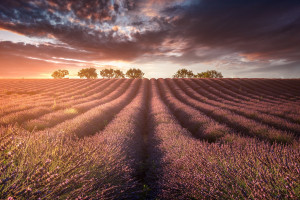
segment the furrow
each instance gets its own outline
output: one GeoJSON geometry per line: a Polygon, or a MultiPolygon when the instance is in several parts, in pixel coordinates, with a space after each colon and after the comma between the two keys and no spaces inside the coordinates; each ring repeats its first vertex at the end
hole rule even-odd
{"type": "MultiPolygon", "coordinates": [[[[201,96],[208,98],[211,100],[215,100],[224,102],[235,105],[236,104],[241,104],[246,107],[250,107],[254,105],[259,107],[260,105],[261,104],[257,104],[259,100],[255,98],[251,98],[244,96],[246,98],[240,98],[241,95],[239,94],[234,93],[227,89],[225,86],[217,87],[216,88],[212,86],[208,83],[206,88],[206,82],[205,84],[201,84],[202,88],[201,86],[200,88],[196,81],[191,79],[192,80],[184,80],[185,83],[201,96]],[[228,90],[228,94],[224,94],[223,92],[224,90],[228,90]]],[[[219,80],[215,80],[216,82],[219,80]]]]}
{"type": "Polygon", "coordinates": [[[218,80],[213,80],[207,81],[207,84],[213,87],[214,88],[218,88],[222,93],[226,93],[229,97],[232,96],[239,100],[247,105],[250,105],[257,104],[258,100],[260,103],[263,99],[266,103],[276,103],[276,101],[270,99],[262,98],[262,96],[255,95],[248,93],[244,92],[245,88],[243,88],[239,85],[232,86],[229,81],[229,84],[225,79],[226,84],[222,84],[223,82],[222,80],[216,79],[218,80]]]}
{"type": "MultiPolygon", "coordinates": [[[[269,114],[275,116],[280,117],[284,119],[291,121],[289,122],[300,124],[300,117],[299,119],[300,110],[299,106],[296,105],[295,102],[287,103],[279,102],[275,102],[271,104],[265,104],[267,103],[263,101],[259,101],[252,105],[250,109],[255,110],[257,110],[266,114],[269,114]]],[[[300,96],[300,94],[299,94],[294,97],[300,96]]]]}
{"type": "MultiPolygon", "coordinates": [[[[273,101],[273,103],[266,102],[265,99],[258,96],[254,97],[255,96],[251,96],[250,100],[255,99],[258,101],[254,101],[254,102],[251,106],[250,104],[248,105],[252,108],[250,109],[257,109],[255,110],[264,109],[270,107],[271,107],[271,110],[274,110],[274,108],[276,109],[281,108],[285,105],[288,105],[285,103],[286,104],[281,104],[284,102],[277,101],[273,101]],[[280,104],[280,106],[277,105],[280,104]]],[[[227,82],[226,84],[222,83],[222,81],[220,80],[215,80],[215,82],[223,86],[224,87],[222,88],[231,87],[227,85],[230,85],[228,81],[227,82]]],[[[285,106],[285,109],[290,109],[291,106],[289,105],[290,106],[285,106]]],[[[235,87],[239,87],[237,84],[235,87]]],[[[248,95],[246,92],[244,95],[248,95]]],[[[300,94],[298,95],[299,97],[300,95],[300,94]]],[[[240,102],[243,103],[245,102],[240,102]]],[[[294,104],[296,103],[291,103],[294,104]]],[[[295,97],[297,97],[296,95],[295,97]]],[[[223,89],[222,90],[223,92],[223,89]]]]}
{"type": "Polygon", "coordinates": [[[157,81],[152,79],[151,82],[151,95],[149,111],[149,163],[152,163],[147,174],[147,177],[150,183],[151,193],[151,199],[183,199],[188,196],[189,192],[190,192],[184,185],[188,179],[182,180],[180,175],[183,171],[177,165],[181,158],[189,154],[181,154],[186,147],[181,143],[184,141],[188,141],[192,140],[192,135],[185,129],[181,127],[166,105],[161,99],[157,85],[157,81]]]}
{"type": "MultiPolygon", "coordinates": [[[[276,95],[269,90],[265,87],[263,87],[263,84],[258,84],[257,82],[250,79],[246,79],[248,80],[239,80],[236,82],[234,82],[236,84],[240,86],[238,87],[243,87],[247,90],[247,94],[258,95],[256,96],[261,96],[261,100],[273,102],[275,103],[284,99],[280,98],[277,98],[276,95]]],[[[230,79],[228,79],[229,83],[234,81],[230,79]]],[[[259,81],[258,78],[257,81],[259,81]]]]}
{"type": "MultiPolygon", "coordinates": [[[[25,110],[34,108],[39,106],[46,106],[48,107],[58,103],[66,103],[75,99],[82,98],[82,96],[85,92],[89,90],[90,87],[87,88],[83,87],[82,89],[78,90],[74,89],[73,91],[68,93],[68,92],[65,91],[66,94],[62,95],[65,97],[59,99],[55,96],[51,96],[53,95],[46,97],[47,98],[42,101],[34,100],[33,99],[27,100],[21,103],[17,103],[16,106],[9,106],[8,105],[9,109],[2,108],[2,112],[3,111],[0,115],[1,116],[3,116],[9,114],[13,112],[17,112],[25,110]],[[23,103],[25,102],[29,102],[27,104],[23,103]]],[[[100,87],[106,83],[102,81],[98,84],[99,82],[94,81],[93,85],[97,84],[97,87],[92,90],[94,90],[100,87]]]]}
{"type": "MultiPolygon", "coordinates": [[[[225,102],[221,102],[220,100],[216,101],[217,97],[213,98],[215,99],[205,100],[207,104],[230,111],[237,114],[256,121],[271,127],[273,127],[280,130],[285,131],[291,132],[299,136],[300,134],[300,125],[290,123],[283,119],[272,116],[266,114],[260,113],[256,111],[250,110],[247,106],[243,107],[243,105],[231,105],[225,102]]],[[[179,87],[190,97],[196,100],[203,99],[204,94],[200,95],[195,91],[193,91],[191,87],[184,82],[180,80],[173,80],[177,85],[179,87]]]]}
{"type": "Polygon", "coordinates": [[[63,123],[64,121],[75,117],[86,112],[91,109],[102,104],[109,102],[119,97],[124,92],[120,90],[116,90],[119,86],[119,88],[123,88],[123,90],[127,90],[130,84],[130,82],[126,80],[119,80],[114,83],[99,93],[97,93],[91,98],[86,99],[83,103],[79,102],[74,104],[70,107],[65,109],[52,112],[41,117],[37,119],[28,121],[24,123],[23,127],[28,130],[32,131],[33,129],[37,131],[52,127],[60,123],[63,123]]]}
{"type": "Polygon", "coordinates": [[[145,196],[144,187],[145,183],[144,178],[145,170],[147,170],[146,153],[144,150],[146,143],[144,134],[145,132],[144,128],[147,122],[146,118],[147,114],[147,98],[149,90],[149,80],[145,79],[139,82],[141,85],[137,92],[137,96],[114,117],[114,118],[103,130],[92,137],[94,141],[105,141],[104,145],[107,145],[109,149],[113,149],[113,153],[109,158],[118,162],[114,164],[122,168],[128,169],[125,173],[119,170],[114,172],[115,182],[112,183],[113,186],[125,188],[126,192],[122,191],[117,191],[113,195],[112,199],[143,199],[145,196]]]}
{"type": "Polygon", "coordinates": [[[261,84],[265,90],[269,91],[271,95],[272,94],[273,94],[279,98],[283,98],[285,100],[284,98],[288,97],[292,97],[293,95],[289,92],[290,88],[287,88],[282,85],[283,84],[278,84],[272,79],[258,79],[257,81],[253,79],[250,79],[250,83],[253,84],[255,81],[257,85],[258,84],[261,84]]]}
{"type": "Polygon", "coordinates": [[[227,79],[225,80],[218,80],[220,85],[221,84],[223,87],[227,87],[228,90],[234,93],[237,93],[243,96],[245,96],[251,99],[254,99],[258,101],[263,101],[268,104],[273,104],[277,102],[275,98],[274,100],[274,96],[271,96],[263,93],[259,93],[256,91],[254,90],[256,89],[254,86],[254,89],[251,85],[250,86],[246,80],[234,79],[227,79]]]}
{"type": "MultiPolygon", "coordinates": [[[[272,85],[273,88],[278,89],[276,88],[281,88],[282,93],[283,92],[287,92],[287,94],[293,95],[299,93],[299,90],[300,88],[297,88],[297,89],[293,87],[294,86],[290,84],[287,82],[282,82],[282,80],[278,79],[272,79],[267,82],[272,85]]],[[[300,82],[297,83],[300,84],[300,82]]]]}
{"type": "Polygon", "coordinates": [[[202,139],[211,142],[215,142],[220,140],[227,135],[229,134],[233,135],[234,131],[222,124],[215,121],[206,115],[200,112],[196,109],[188,105],[177,99],[165,85],[160,83],[158,87],[163,100],[173,114],[183,127],[190,131],[195,138],[202,139]]]}
{"type": "MultiPolygon", "coordinates": [[[[31,109],[24,110],[22,111],[16,112],[6,115],[1,118],[0,125],[7,125],[13,123],[22,123],[32,119],[34,119],[47,114],[50,113],[57,111],[59,112],[63,109],[70,107],[74,104],[78,103],[85,102],[92,100],[90,97],[74,99],[69,99],[64,102],[58,102],[54,101],[54,104],[50,105],[43,105],[35,106],[31,109]]],[[[101,97],[102,93],[101,90],[106,87],[109,83],[110,82],[108,82],[96,88],[100,91],[99,95],[98,93],[94,94],[98,99],[100,94],[101,97]]],[[[103,96],[106,95],[105,91],[103,95],[103,96]]]]}
{"type": "Polygon", "coordinates": [[[120,97],[109,102],[98,106],[70,120],[67,120],[49,129],[46,129],[42,132],[51,132],[56,134],[73,135],[78,137],[82,137],[92,135],[101,130],[108,124],[117,113],[133,99],[136,94],[138,88],[139,88],[141,80],[134,80],[129,88],[125,92],[123,87],[117,90],[124,92],[120,97]]]}
{"type": "MultiPolygon", "coordinates": [[[[157,195],[154,199],[229,199],[233,197],[239,199],[260,198],[261,195],[267,198],[271,198],[275,196],[286,197],[290,194],[280,192],[277,188],[284,188],[285,186],[279,179],[284,176],[283,173],[296,175],[297,161],[293,160],[299,155],[299,150],[295,151],[291,146],[284,146],[262,142],[252,138],[236,138],[232,144],[221,144],[216,143],[210,144],[194,139],[188,131],[182,128],[164,103],[160,97],[157,87],[152,84],[150,113],[152,117],[150,121],[152,128],[150,134],[152,140],[148,140],[153,146],[150,158],[151,158],[154,166],[150,170],[149,175],[155,181],[154,183],[157,188],[157,195]],[[261,184],[261,187],[269,187],[269,190],[259,190],[257,183],[261,184]],[[286,166],[294,166],[288,171],[283,171],[286,166]],[[280,170],[281,173],[273,173],[273,169],[280,170]],[[284,159],[280,159],[283,155],[289,155],[284,159]]],[[[290,190],[295,192],[295,186],[290,190]]]]}
{"type": "MultiPolygon", "coordinates": [[[[294,139],[292,135],[288,133],[274,129],[270,127],[263,125],[262,124],[233,113],[220,108],[217,108],[206,103],[192,99],[187,95],[179,88],[174,84],[173,85],[171,81],[169,86],[175,97],[187,104],[195,108],[209,116],[219,123],[223,123],[237,132],[262,139],[265,139],[272,142],[291,143],[294,139]]],[[[160,80],[161,84],[167,84],[167,81],[164,82],[160,80]]]]}
{"type": "MultiPolygon", "coordinates": [[[[221,90],[221,88],[219,89],[219,93],[225,93],[229,96],[232,96],[242,101],[246,104],[252,105],[253,103],[256,104],[257,102],[262,100],[262,96],[258,96],[248,93],[250,92],[246,93],[243,91],[247,89],[241,87],[241,85],[237,85],[232,87],[227,88],[223,86],[221,90]]],[[[212,84],[212,83],[212,80],[211,82],[207,81],[208,87],[213,90],[218,87],[216,84],[213,84],[214,86],[212,87],[208,84],[212,84]]],[[[269,103],[276,103],[274,102],[276,101],[265,98],[264,99],[265,101],[269,103]]],[[[198,82],[200,81],[198,80],[192,80],[198,82]]],[[[231,85],[227,83],[223,85],[231,85]]],[[[205,80],[202,80],[202,84],[204,81],[205,80]]],[[[221,81],[225,81],[227,80],[223,80],[221,81]]],[[[209,89],[208,91],[210,91],[209,89]]],[[[205,90],[205,87],[204,88],[205,90]]]]}
{"type": "MultiPolygon", "coordinates": [[[[80,81],[74,82],[72,79],[73,84],[70,84],[71,80],[66,80],[67,82],[62,85],[57,83],[57,87],[53,88],[50,87],[50,86],[44,89],[43,90],[39,89],[33,91],[29,87],[28,91],[27,91],[23,89],[11,88],[13,89],[12,94],[25,94],[20,97],[18,96],[19,97],[15,103],[18,105],[18,103],[23,103],[29,101],[33,102],[47,100],[49,97],[54,96],[60,93],[67,94],[68,94],[75,91],[75,92],[82,88],[83,88],[89,83],[81,84],[80,85],[80,81]],[[29,94],[30,96],[27,95],[29,94]]],[[[13,104],[10,104],[6,106],[13,106],[13,104]]],[[[54,81],[63,81],[61,80],[51,80],[54,81]]],[[[39,85],[38,82],[37,85],[39,85]]]]}

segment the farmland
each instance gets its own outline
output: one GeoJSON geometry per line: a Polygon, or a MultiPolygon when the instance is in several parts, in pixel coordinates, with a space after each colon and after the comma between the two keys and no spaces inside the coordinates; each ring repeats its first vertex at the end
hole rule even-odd
{"type": "Polygon", "coordinates": [[[119,79],[104,79],[88,80],[74,79],[46,80],[0,80],[0,199],[39,199],[76,199],[256,199],[300,199],[300,79],[119,79]]]}

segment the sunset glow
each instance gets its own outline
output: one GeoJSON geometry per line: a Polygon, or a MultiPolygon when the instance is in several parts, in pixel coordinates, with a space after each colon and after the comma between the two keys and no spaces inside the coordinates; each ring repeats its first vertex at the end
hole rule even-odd
{"type": "Polygon", "coordinates": [[[147,0],[135,1],[131,0],[79,1],[69,0],[19,1],[1,0],[0,5],[0,78],[51,78],[51,74],[54,70],[63,68],[68,69],[71,73],[70,77],[76,78],[77,72],[83,67],[93,67],[100,69],[107,67],[126,70],[132,67],[141,68],[147,78],[170,77],[179,69],[183,67],[199,72],[212,69],[220,70],[225,77],[247,77],[292,78],[299,77],[300,71],[300,48],[299,29],[300,6],[297,1],[250,1],[241,3],[235,0],[227,2],[216,0],[212,3],[208,0],[147,0]]]}

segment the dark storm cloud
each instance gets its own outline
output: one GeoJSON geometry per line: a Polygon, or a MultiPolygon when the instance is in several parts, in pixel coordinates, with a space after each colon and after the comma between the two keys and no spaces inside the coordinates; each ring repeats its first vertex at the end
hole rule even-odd
{"type": "Polygon", "coordinates": [[[220,47],[231,50],[235,52],[239,52],[247,54],[258,54],[263,58],[282,58],[296,60],[300,60],[300,2],[296,0],[285,1],[265,0],[248,1],[232,0],[225,1],[221,0],[203,0],[199,1],[194,1],[186,5],[179,5],[167,8],[163,11],[166,15],[174,17],[173,23],[174,27],[173,32],[173,37],[187,38],[191,40],[190,45],[195,48],[202,45],[210,47],[220,47]]]}

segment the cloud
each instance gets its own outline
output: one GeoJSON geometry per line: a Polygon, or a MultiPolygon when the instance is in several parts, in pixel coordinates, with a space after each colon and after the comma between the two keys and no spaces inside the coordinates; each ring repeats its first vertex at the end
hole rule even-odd
{"type": "Polygon", "coordinates": [[[227,1],[217,0],[201,0],[189,5],[178,5],[166,8],[163,12],[167,15],[174,17],[173,23],[173,37],[189,38],[191,48],[196,49],[200,46],[206,46],[212,48],[221,48],[235,52],[240,52],[246,54],[258,54],[262,58],[266,59],[275,58],[283,58],[291,60],[300,60],[300,39],[298,35],[300,31],[300,5],[298,1],[280,1],[268,0],[246,1],[231,0],[227,1]]]}
{"type": "Polygon", "coordinates": [[[137,5],[132,1],[115,1],[120,3],[110,3],[114,1],[75,1],[73,0],[62,1],[50,0],[37,3],[34,1],[17,1],[15,2],[3,0],[0,5],[0,27],[31,37],[41,37],[46,38],[51,37],[63,43],[72,48],[92,52],[98,55],[99,60],[107,60],[111,59],[124,60],[131,60],[154,51],[156,47],[163,39],[161,36],[165,34],[165,29],[162,28],[162,24],[158,24],[160,20],[155,18],[147,19],[143,19],[143,26],[139,28],[132,26],[133,20],[137,13],[126,17],[122,17],[127,10],[133,10],[137,5]]]}
{"type": "Polygon", "coordinates": [[[232,69],[245,71],[245,68],[252,70],[254,65],[260,68],[269,68],[274,60],[286,60],[283,65],[276,68],[284,70],[284,64],[300,61],[300,39],[298,35],[300,31],[300,3],[296,0],[285,1],[275,0],[258,0],[248,1],[230,0],[226,1],[220,0],[98,0],[91,1],[87,0],[46,0],[42,1],[30,0],[26,1],[18,0],[1,0],[0,5],[0,28],[33,38],[39,38],[39,43],[35,45],[29,44],[1,42],[0,54],[27,58],[36,58],[48,62],[65,62],[66,64],[91,63],[95,61],[106,61],[119,60],[138,63],[161,62],[173,63],[173,65],[195,65],[199,63],[217,66],[222,65],[224,69],[232,69]],[[64,60],[56,60],[60,57],[67,58],[64,60]]]}

